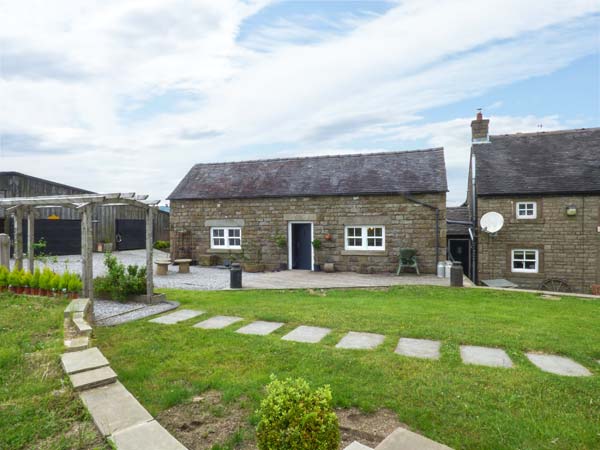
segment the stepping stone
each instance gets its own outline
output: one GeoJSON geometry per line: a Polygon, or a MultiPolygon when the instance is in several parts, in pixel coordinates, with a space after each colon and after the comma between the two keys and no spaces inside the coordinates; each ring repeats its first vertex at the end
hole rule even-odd
{"type": "Polygon", "coordinates": [[[71,352],[61,355],[61,361],[64,371],[68,374],[72,374],[85,371],[107,366],[110,365],[108,361],[96,346],[92,348],[76,352],[71,352]]]}
{"type": "Polygon", "coordinates": [[[354,332],[350,331],[340,341],[336,346],[336,348],[351,349],[373,349],[379,346],[385,340],[385,336],[379,334],[359,332],[354,332]]]}
{"type": "Polygon", "coordinates": [[[453,450],[449,447],[434,441],[416,433],[410,431],[404,428],[398,428],[376,447],[377,450],[410,450],[414,449],[423,450],[453,450]]]}
{"type": "Polygon", "coordinates": [[[527,358],[535,365],[543,371],[559,375],[568,376],[591,376],[592,374],[588,369],[569,358],[555,355],[530,353],[526,353],[527,358]]]}
{"type": "Polygon", "coordinates": [[[87,349],[89,345],[89,338],[84,336],[85,337],[77,337],[70,339],[64,340],[65,351],[70,352],[79,351],[87,349]]]}
{"type": "Polygon", "coordinates": [[[441,342],[432,340],[408,338],[401,338],[394,353],[406,356],[427,359],[431,359],[438,360],[440,357],[440,352],[441,342]]]}
{"type": "Polygon", "coordinates": [[[356,441],[354,441],[343,450],[374,450],[370,447],[368,447],[356,441]]]}
{"type": "Polygon", "coordinates": [[[193,328],[212,329],[221,329],[226,327],[232,324],[243,320],[243,318],[231,316],[216,316],[196,324],[193,328]]]}
{"type": "Polygon", "coordinates": [[[153,419],[149,413],[121,383],[118,381],[112,384],[84,391],[80,393],[81,399],[90,412],[94,422],[104,437],[116,432],[153,419]]]}
{"type": "Polygon", "coordinates": [[[325,328],[316,327],[308,326],[300,326],[281,338],[284,340],[297,342],[310,343],[317,343],[321,341],[325,336],[331,332],[331,329],[325,328]]]}
{"type": "Polygon", "coordinates": [[[271,333],[284,325],[284,323],[273,322],[261,321],[256,321],[252,323],[241,328],[236,331],[237,333],[253,335],[267,335],[271,333]]]}
{"type": "Polygon", "coordinates": [[[169,314],[158,317],[149,321],[153,323],[168,324],[168,325],[173,324],[193,318],[206,313],[203,311],[182,309],[169,314]]]}
{"type": "Polygon", "coordinates": [[[79,335],[90,336],[92,332],[92,328],[85,319],[78,317],[76,317],[72,320],[79,335]]]}
{"type": "Polygon", "coordinates": [[[108,366],[69,375],[71,381],[73,386],[76,391],[81,391],[113,383],[117,380],[117,374],[108,366]]]}
{"type": "Polygon", "coordinates": [[[187,449],[156,421],[151,421],[142,423],[114,433],[110,439],[119,450],[185,450],[187,449]]]}
{"type": "Polygon", "coordinates": [[[492,348],[476,346],[460,346],[460,352],[462,359],[465,364],[483,365],[484,366],[510,368],[514,366],[511,360],[504,350],[496,348],[492,348]]]}
{"type": "Polygon", "coordinates": [[[69,319],[71,315],[75,313],[85,313],[88,308],[89,308],[90,304],[90,300],[86,298],[78,298],[80,299],[75,299],[71,301],[64,311],[64,317],[69,319]]]}

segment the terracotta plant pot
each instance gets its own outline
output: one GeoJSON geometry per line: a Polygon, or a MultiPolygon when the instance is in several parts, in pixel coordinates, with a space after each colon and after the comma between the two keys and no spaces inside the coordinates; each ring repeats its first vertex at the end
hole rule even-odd
{"type": "Polygon", "coordinates": [[[24,287],[23,289],[23,293],[26,295],[31,295],[31,288],[29,287],[24,287]]]}
{"type": "Polygon", "coordinates": [[[16,292],[16,288],[13,286],[9,286],[8,289],[10,292],[14,293],[16,292]]]}
{"type": "Polygon", "coordinates": [[[592,284],[591,287],[592,295],[599,295],[600,297],[600,284],[592,284]]]}
{"type": "Polygon", "coordinates": [[[16,288],[15,292],[19,295],[23,294],[24,290],[24,288],[22,287],[16,287],[16,288]]]}

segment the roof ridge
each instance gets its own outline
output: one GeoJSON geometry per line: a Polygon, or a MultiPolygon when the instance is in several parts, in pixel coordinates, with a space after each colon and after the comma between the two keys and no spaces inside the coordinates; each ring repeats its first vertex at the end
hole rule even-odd
{"type": "Polygon", "coordinates": [[[344,157],[354,157],[373,156],[390,155],[414,153],[418,153],[438,151],[443,151],[444,147],[431,147],[433,148],[422,149],[380,152],[364,153],[352,153],[344,154],[324,155],[308,156],[288,157],[276,158],[256,159],[221,162],[216,162],[198,163],[194,164],[194,167],[199,166],[211,166],[237,164],[245,164],[280,161],[291,161],[315,159],[337,158],[344,157]]]}
{"type": "Polygon", "coordinates": [[[576,133],[590,131],[600,131],[600,127],[590,127],[588,128],[565,129],[561,130],[542,131],[532,132],[524,132],[510,133],[494,135],[490,135],[490,137],[523,137],[528,136],[551,135],[572,133],[576,133]]]}

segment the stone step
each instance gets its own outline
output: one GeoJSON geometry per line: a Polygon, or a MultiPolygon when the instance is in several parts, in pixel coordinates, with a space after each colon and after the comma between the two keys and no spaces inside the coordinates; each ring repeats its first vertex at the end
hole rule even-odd
{"type": "Polygon", "coordinates": [[[87,349],[89,346],[89,339],[86,335],[82,337],[77,337],[70,339],[64,339],[65,352],[70,352],[79,351],[87,349]]]}
{"type": "Polygon", "coordinates": [[[76,391],[82,391],[110,384],[116,382],[117,378],[117,374],[108,366],[107,366],[94,369],[69,375],[71,381],[73,386],[76,391]]]}
{"type": "Polygon", "coordinates": [[[77,333],[79,337],[83,336],[87,336],[88,337],[91,335],[92,331],[92,327],[83,318],[77,317],[72,319],[72,321],[75,327],[77,333]]]}
{"type": "Polygon", "coordinates": [[[118,450],[186,450],[186,448],[156,421],[152,421],[141,423],[116,432],[109,438],[118,450]]]}
{"type": "Polygon", "coordinates": [[[91,305],[89,298],[78,298],[80,299],[75,299],[71,301],[64,311],[64,318],[71,318],[72,314],[78,312],[84,315],[88,312],[91,305]]]}
{"type": "Polygon", "coordinates": [[[452,450],[451,448],[403,428],[398,428],[376,447],[375,450],[452,450]]]}
{"type": "Polygon", "coordinates": [[[95,347],[80,351],[64,353],[61,357],[61,363],[65,372],[70,375],[75,373],[82,372],[108,366],[109,362],[99,350],[98,348],[95,347]]]}
{"type": "Polygon", "coordinates": [[[353,441],[349,446],[345,447],[345,449],[343,450],[373,450],[372,448],[364,445],[356,441],[353,441]]]}
{"type": "MultiPolygon", "coordinates": [[[[92,416],[94,422],[104,437],[130,427],[154,420],[148,412],[120,382],[116,381],[115,383],[81,392],[80,397],[92,416]]],[[[138,447],[139,450],[144,449],[143,445],[138,447]]],[[[117,445],[117,448],[121,449],[121,447],[117,445]]]]}

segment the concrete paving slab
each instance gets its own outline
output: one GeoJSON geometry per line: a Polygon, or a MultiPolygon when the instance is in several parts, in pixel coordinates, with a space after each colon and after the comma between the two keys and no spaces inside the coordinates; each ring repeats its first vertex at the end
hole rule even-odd
{"type": "Polygon", "coordinates": [[[235,331],[237,333],[255,335],[267,335],[278,329],[284,325],[284,323],[274,322],[260,321],[256,321],[252,323],[241,328],[235,331]]]}
{"type": "Polygon", "coordinates": [[[85,336],[83,337],[77,337],[70,339],[64,340],[65,352],[72,352],[84,350],[88,348],[89,344],[89,338],[85,336]]]}
{"type": "Polygon", "coordinates": [[[76,352],[69,352],[61,355],[61,361],[63,368],[67,374],[72,374],[107,366],[110,365],[108,361],[100,351],[98,348],[94,347],[88,349],[76,352]]]}
{"type": "Polygon", "coordinates": [[[462,360],[466,364],[482,365],[485,366],[510,368],[514,366],[511,360],[504,350],[496,348],[492,348],[476,346],[468,346],[460,346],[460,352],[462,360]]]}
{"type": "Polygon", "coordinates": [[[84,391],[80,395],[82,400],[92,416],[94,422],[104,437],[116,432],[153,419],[149,413],[121,383],[118,381],[112,384],[84,391]]]}
{"type": "Polygon", "coordinates": [[[81,391],[113,383],[117,380],[117,374],[108,366],[69,375],[72,385],[76,391],[81,391]]]}
{"type": "Polygon", "coordinates": [[[406,356],[427,359],[432,359],[436,360],[440,358],[440,352],[441,342],[432,340],[408,338],[401,338],[394,353],[406,356]]]}
{"type": "Polygon", "coordinates": [[[193,318],[206,313],[204,311],[196,310],[182,309],[169,314],[167,314],[151,320],[148,322],[163,324],[173,324],[193,318]]]}
{"type": "Polygon", "coordinates": [[[354,441],[343,450],[373,450],[372,448],[364,445],[356,441],[354,441]]]}
{"type": "Polygon", "coordinates": [[[403,428],[398,428],[376,447],[376,450],[452,450],[450,447],[443,445],[418,434],[403,428]]]}
{"type": "Polygon", "coordinates": [[[86,321],[82,318],[77,317],[72,320],[74,324],[78,334],[88,336],[90,336],[92,332],[92,328],[87,321],[86,321]]]}
{"type": "Polygon", "coordinates": [[[592,374],[588,369],[569,358],[560,356],[547,354],[527,353],[526,356],[531,362],[543,371],[559,375],[580,377],[583,376],[591,376],[592,374]]]}
{"type": "Polygon", "coordinates": [[[318,327],[306,326],[300,326],[281,338],[284,340],[297,342],[310,343],[317,343],[321,341],[325,336],[331,332],[331,329],[318,327]]]}
{"type": "Polygon", "coordinates": [[[336,348],[351,349],[362,349],[367,350],[376,348],[383,343],[385,336],[379,334],[360,332],[355,332],[351,331],[344,336],[336,346],[336,348]]]}
{"type": "Polygon", "coordinates": [[[187,449],[156,421],[151,421],[142,423],[114,433],[110,439],[119,450],[185,450],[187,449]]]}
{"type": "Polygon", "coordinates": [[[85,313],[90,306],[90,302],[88,298],[78,298],[80,299],[75,299],[71,301],[64,311],[64,317],[69,318],[74,313],[85,313]]]}
{"type": "Polygon", "coordinates": [[[243,318],[232,316],[216,316],[196,324],[193,328],[212,329],[221,329],[226,327],[235,323],[243,320],[243,318]]]}

